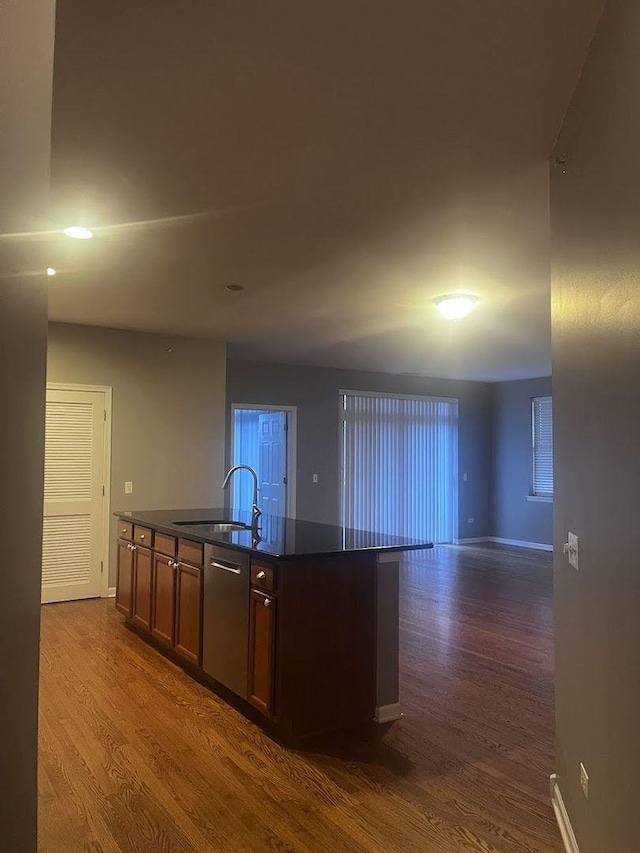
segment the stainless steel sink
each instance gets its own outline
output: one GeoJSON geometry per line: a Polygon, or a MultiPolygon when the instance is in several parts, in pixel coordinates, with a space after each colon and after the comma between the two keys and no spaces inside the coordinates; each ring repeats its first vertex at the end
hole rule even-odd
{"type": "Polygon", "coordinates": [[[193,528],[206,528],[207,531],[214,532],[230,532],[246,530],[251,530],[250,526],[240,522],[233,521],[211,520],[200,520],[184,521],[180,520],[172,523],[177,526],[187,526],[193,528]]]}

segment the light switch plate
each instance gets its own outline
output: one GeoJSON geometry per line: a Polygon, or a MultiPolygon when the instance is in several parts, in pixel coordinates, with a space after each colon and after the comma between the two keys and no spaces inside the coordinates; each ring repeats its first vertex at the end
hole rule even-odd
{"type": "Polygon", "coordinates": [[[569,531],[568,538],[568,557],[570,565],[579,571],[579,540],[577,535],[569,531]]]}
{"type": "Polygon", "coordinates": [[[133,482],[131,481],[125,481],[124,488],[124,494],[129,495],[133,493],[133,482]]]}
{"type": "Polygon", "coordinates": [[[312,476],[312,480],[314,484],[317,484],[318,482],[318,474],[316,473],[315,472],[312,476]]]}

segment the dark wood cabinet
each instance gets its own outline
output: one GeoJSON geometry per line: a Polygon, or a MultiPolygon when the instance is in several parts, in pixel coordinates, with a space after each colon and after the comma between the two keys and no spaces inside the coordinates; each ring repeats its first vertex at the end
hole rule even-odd
{"type": "MultiPolygon", "coordinates": [[[[296,739],[373,720],[381,682],[380,673],[393,672],[393,642],[380,653],[377,593],[380,576],[377,554],[364,552],[277,559],[213,543],[205,544],[146,525],[121,519],[118,525],[116,606],[133,629],[177,663],[212,686],[216,681],[247,701],[274,725],[284,737],[296,739]]],[[[397,623],[397,614],[388,609],[383,615],[397,623]]]]}
{"type": "Polygon", "coordinates": [[[150,550],[139,546],[134,546],[134,567],[133,598],[131,615],[134,622],[149,632],[151,624],[151,601],[152,579],[152,554],[150,550]]]}
{"type": "Polygon", "coordinates": [[[127,617],[131,615],[133,580],[133,574],[134,554],[130,542],[119,539],[117,543],[117,575],[116,598],[116,608],[127,617]]]}
{"type": "Polygon", "coordinates": [[[177,564],[172,558],[156,553],[153,558],[152,593],[151,622],[151,632],[158,639],[173,646],[175,635],[176,585],[176,570],[177,564]]]}
{"type": "Polygon", "coordinates": [[[249,701],[261,711],[269,716],[273,713],[274,673],[275,634],[276,620],[276,598],[252,588],[250,598],[249,674],[249,701]]]}
{"type": "Polygon", "coordinates": [[[199,665],[201,658],[201,624],[202,602],[202,569],[181,562],[177,564],[176,587],[175,636],[175,650],[192,663],[199,665]]]}

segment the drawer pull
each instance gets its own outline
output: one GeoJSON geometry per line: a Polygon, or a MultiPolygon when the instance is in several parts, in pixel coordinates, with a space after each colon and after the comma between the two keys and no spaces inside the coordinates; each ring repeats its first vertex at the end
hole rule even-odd
{"type": "Polygon", "coordinates": [[[212,559],[210,562],[211,567],[223,570],[232,573],[239,575],[241,574],[241,567],[232,564],[226,565],[222,563],[216,561],[212,559]]]}
{"type": "Polygon", "coordinates": [[[127,528],[123,528],[122,530],[122,534],[123,536],[127,534],[127,528]]]}
{"type": "Polygon", "coordinates": [[[143,540],[145,539],[145,534],[140,534],[140,539],[143,540]]]}
{"type": "Polygon", "coordinates": [[[258,572],[256,576],[258,580],[263,580],[266,578],[266,574],[264,570],[263,572],[262,570],[258,572]]]}

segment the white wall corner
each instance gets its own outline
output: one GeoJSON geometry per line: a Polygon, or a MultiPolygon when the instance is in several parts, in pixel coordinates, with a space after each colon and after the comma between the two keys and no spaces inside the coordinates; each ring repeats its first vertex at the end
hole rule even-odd
{"type": "Polygon", "coordinates": [[[550,778],[550,784],[551,800],[566,853],[580,853],[576,838],[558,784],[558,779],[556,774],[552,774],[550,778]]]}

